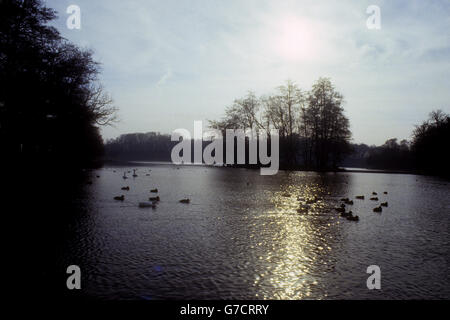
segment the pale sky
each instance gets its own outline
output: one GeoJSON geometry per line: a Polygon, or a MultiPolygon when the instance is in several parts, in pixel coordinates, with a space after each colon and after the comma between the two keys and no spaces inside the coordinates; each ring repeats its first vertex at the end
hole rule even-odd
{"type": "Polygon", "coordinates": [[[170,133],[177,128],[193,129],[193,120],[221,119],[226,107],[250,90],[258,95],[274,93],[274,88],[290,79],[307,91],[320,76],[329,77],[345,98],[345,111],[350,121],[354,142],[380,145],[390,138],[409,139],[414,125],[426,119],[430,110],[439,108],[450,113],[450,1],[397,0],[383,1],[278,1],[247,0],[225,1],[161,0],[157,1],[79,0],[51,0],[44,3],[58,11],[56,26],[63,36],[77,44],[95,51],[94,57],[102,64],[101,82],[114,99],[120,121],[115,126],[101,129],[104,139],[113,138],[123,133],[156,131],[170,133]],[[71,30],[66,27],[66,8],[73,3],[81,8],[81,30],[71,30]],[[371,30],[366,27],[367,14],[366,10],[369,5],[378,5],[381,11],[381,30],[371,30]]]}

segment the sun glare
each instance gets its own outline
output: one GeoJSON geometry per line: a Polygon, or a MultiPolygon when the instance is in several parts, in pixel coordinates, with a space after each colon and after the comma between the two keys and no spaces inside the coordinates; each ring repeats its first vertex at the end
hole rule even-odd
{"type": "Polygon", "coordinates": [[[277,27],[275,46],[275,50],[280,57],[290,60],[309,60],[313,59],[316,52],[316,45],[314,37],[314,25],[307,21],[294,17],[290,17],[282,20],[277,27]]]}

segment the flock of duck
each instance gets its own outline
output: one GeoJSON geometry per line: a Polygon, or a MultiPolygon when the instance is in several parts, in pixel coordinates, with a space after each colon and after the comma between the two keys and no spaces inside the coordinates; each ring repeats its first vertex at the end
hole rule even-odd
{"type": "MultiPolygon", "coordinates": [[[[148,198],[148,201],[143,201],[138,203],[138,207],[143,208],[156,208],[157,205],[160,201],[160,197],[161,196],[157,195],[156,196],[152,196],[148,198]]],[[[120,201],[124,201],[125,200],[125,196],[123,194],[119,196],[114,196],[114,200],[120,201]]],[[[190,200],[189,198],[179,200],[180,203],[190,204],[190,200]]],[[[125,186],[120,188],[122,189],[120,190],[126,191],[130,191],[130,187],[129,186],[125,186]]],[[[127,173],[131,173],[131,171],[128,171],[123,174],[122,178],[125,179],[123,180],[128,179],[127,173]]],[[[132,177],[135,178],[139,176],[136,173],[137,169],[133,169],[133,172],[132,177]]],[[[158,193],[158,189],[155,188],[150,190],[149,189],[150,193],[158,193]]],[[[146,175],[147,177],[151,174],[147,173],[146,175]]],[[[115,170],[112,172],[116,172],[115,170]]]]}
{"type": "MultiPolygon", "coordinates": [[[[359,215],[353,215],[352,210],[346,211],[346,205],[352,205],[355,203],[348,198],[344,198],[340,199],[342,202],[340,206],[333,209],[342,214],[340,215],[350,221],[359,221],[359,215]]],[[[143,201],[138,203],[138,206],[142,208],[147,208],[148,207],[155,208],[160,200],[160,195],[148,197],[148,201],[143,201]]],[[[297,210],[299,212],[309,208],[309,204],[314,203],[318,199],[307,199],[305,206],[301,207],[297,210]]],[[[388,207],[388,201],[380,203],[381,204],[373,209],[373,212],[382,212],[382,207],[388,207]]],[[[379,198],[377,196],[377,192],[372,192],[372,197],[370,197],[370,201],[379,201],[379,198]]],[[[121,201],[125,201],[125,195],[121,195],[119,196],[115,196],[113,200],[121,201]]],[[[178,201],[181,203],[190,204],[190,198],[186,198],[178,201]]],[[[354,198],[360,200],[365,200],[365,195],[358,195],[354,198]]],[[[120,189],[126,192],[130,190],[130,186],[125,186],[120,189]]],[[[135,178],[139,176],[136,173],[136,169],[133,169],[132,177],[135,178]]],[[[150,189],[150,193],[158,193],[158,188],[150,189]]],[[[127,172],[124,172],[122,179],[128,179],[127,172]]],[[[288,192],[281,195],[284,197],[289,197],[291,196],[288,192]]],[[[384,194],[388,194],[388,192],[384,190],[384,194]]],[[[149,176],[148,172],[145,176],[149,176]]],[[[132,173],[129,170],[128,173],[132,173]]]]}
{"type": "MultiPolygon", "coordinates": [[[[340,206],[335,208],[336,211],[341,213],[341,216],[346,218],[347,220],[352,221],[359,221],[359,216],[355,215],[354,216],[352,212],[350,209],[347,213],[345,207],[347,205],[353,205],[353,201],[348,198],[342,198],[341,201],[343,202],[340,206]]],[[[382,212],[382,207],[388,207],[388,202],[386,201],[387,202],[383,202],[378,206],[373,209],[373,212],[382,212]]],[[[373,196],[377,196],[377,192],[372,192],[372,196],[370,199],[372,201],[379,201],[378,197],[373,197],[373,196]]],[[[365,196],[363,195],[359,195],[354,198],[361,200],[365,200],[365,196]]],[[[388,194],[388,192],[384,190],[384,194],[388,194]]]]}

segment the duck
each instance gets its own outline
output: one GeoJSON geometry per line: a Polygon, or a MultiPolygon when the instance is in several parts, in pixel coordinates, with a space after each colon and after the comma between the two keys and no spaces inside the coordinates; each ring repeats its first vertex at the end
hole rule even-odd
{"type": "Polygon", "coordinates": [[[380,205],[379,207],[375,207],[373,210],[373,212],[382,212],[382,208],[380,205]]]}
{"type": "Polygon", "coordinates": [[[345,209],[342,213],[341,211],[341,216],[344,217],[351,217],[352,215],[352,211],[350,210],[349,212],[345,212],[345,209]]]}
{"type": "Polygon", "coordinates": [[[360,195],[355,197],[357,198],[355,199],[360,199],[364,200],[365,199],[364,195],[360,195]]]}
{"type": "Polygon", "coordinates": [[[136,177],[138,176],[136,173],[136,169],[133,169],[133,175],[131,176],[136,177]]]}
{"type": "Polygon", "coordinates": [[[376,192],[372,192],[372,195],[377,195],[377,193],[376,192]]]}
{"type": "Polygon", "coordinates": [[[152,201],[160,201],[160,197],[158,196],[154,197],[150,197],[149,200],[152,201]]]}
{"type": "Polygon", "coordinates": [[[378,201],[378,197],[371,197],[370,200],[374,201],[378,201]]]}
{"type": "Polygon", "coordinates": [[[388,202],[387,201],[382,203],[381,202],[381,206],[388,207],[388,202]]]}
{"type": "Polygon", "coordinates": [[[347,220],[352,221],[359,221],[359,216],[355,215],[357,216],[349,216],[348,215],[347,220]]]}
{"type": "Polygon", "coordinates": [[[121,190],[124,190],[129,191],[130,189],[130,187],[128,186],[124,187],[122,187],[121,190]]]}
{"type": "Polygon", "coordinates": [[[151,175],[147,173],[146,176],[150,176],[151,175]]]}
{"type": "Polygon", "coordinates": [[[123,177],[123,179],[127,179],[129,177],[126,176],[126,172],[124,172],[123,177]]]}
{"type": "Polygon", "coordinates": [[[151,207],[152,208],[156,208],[156,204],[152,202],[139,202],[138,206],[141,208],[151,207]]]}
{"type": "Polygon", "coordinates": [[[158,190],[156,187],[155,189],[151,189],[150,192],[153,193],[157,193],[158,191],[158,190]]]}
{"type": "Polygon", "coordinates": [[[343,208],[342,206],[340,207],[335,208],[336,211],[341,213],[345,213],[345,205],[343,208]]]}
{"type": "Polygon", "coordinates": [[[384,194],[388,194],[388,192],[386,191],[384,191],[384,194]]]}
{"type": "Polygon", "coordinates": [[[100,178],[100,175],[95,176],[98,178],[100,178]]]}
{"type": "Polygon", "coordinates": [[[342,198],[341,201],[347,202],[348,200],[349,202],[349,198],[342,198]]]}
{"type": "Polygon", "coordinates": [[[354,204],[352,200],[348,200],[344,202],[346,203],[345,204],[349,205],[353,205],[354,204]]]}
{"type": "Polygon", "coordinates": [[[120,195],[122,196],[116,196],[115,195],[114,200],[124,201],[125,197],[124,199],[124,195],[120,195]]]}
{"type": "Polygon", "coordinates": [[[186,204],[190,203],[190,199],[186,198],[187,199],[182,199],[178,202],[182,203],[186,203],[186,204]]]}

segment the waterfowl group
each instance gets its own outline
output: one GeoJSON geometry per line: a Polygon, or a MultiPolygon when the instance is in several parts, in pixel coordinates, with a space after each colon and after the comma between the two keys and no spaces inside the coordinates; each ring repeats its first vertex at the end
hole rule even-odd
{"type": "Polygon", "coordinates": [[[354,217],[352,212],[351,210],[347,212],[345,212],[345,211],[341,213],[341,216],[346,218],[347,220],[352,221],[359,221],[359,216],[355,215],[354,217]]]}
{"type": "Polygon", "coordinates": [[[344,202],[340,206],[335,208],[336,211],[340,213],[341,217],[343,217],[350,221],[359,221],[359,217],[357,216],[353,216],[353,214],[351,210],[350,209],[347,213],[346,210],[345,205],[353,205],[353,201],[348,198],[339,199],[344,202]]]}
{"type": "MultiPolygon", "coordinates": [[[[148,198],[148,201],[144,201],[138,202],[138,207],[141,208],[156,208],[157,204],[160,200],[160,196],[156,194],[156,196],[148,198]]],[[[114,200],[120,201],[124,201],[125,200],[125,196],[123,195],[119,195],[121,196],[114,196],[114,200]]],[[[189,198],[185,198],[178,201],[181,203],[187,204],[191,203],[189,198]]],[[[128,178],[127,173],[131,173],[131,171],[124,171],[122,176],[123,180],[128,178]]],[[[120,190],[128,191],[130,190],[130,186],[123,186],[120,190]]],[[[138,177],[137,172],[136,174],[137,169],[133,169],[133,172],[132,177],[138,177]]],[[[158,193],[158,190],[159,189],[155,188],[150,190],[151,193],[158,193]]],[[[285,193],[284,196],[290,196],[290,194],[285,193]]],[[[148,173],[146,173],[146,177],[147,176],[151,175],[148,173]]],[[[93,183],[90,180],[89,183],[93,183]]],[[[150,169],[149,172],[151,171],[150,169]]],[[[101,176],[96,176],[99,177],[101,176]]]]}
{"type": "MultiPolygon", "coordinates": [[[[379,206],[374,208],[373,211],[374,212],[382,212],[382,207],[388,207],[388,203],[387,201],[385,202],[381,202],[379,206]]],[[[379,201],[378,197],[371,197],[370,200],[375,201],[379,201]]],[[[372,195],[377,195],[377,192],[372,192],[372,195]]],[[[386,191],[384,191],[383,194],[388,194],[388,192],[386,191]]]]}
{"type": "Polygon", "coordinates": [[[347,217],[347,220],[352,221],[359,221],[359,216],[356,215],[356,216],[351,215],[347,217]]]}
{"type": "MultiPolygon", "coordinates": [[[[139,207],[144,208],[150,207],[152,208],[156,208],[156,203],[160,201],[160,197],[158,196],[154,197],[149,197],[149,201],[147,202],[141,202],[139,203],[139,207]]],[[[157,193],[158,191],[157,189],[153,189],[149,192],[152,192],[157,193]]]]}
{"type": "Polygon", "coordinates": [[[353,205],[353,201],[348,198],[342,198],[341,201],[342,201],[346,204],[349,205],[353,205]]]}
{"type": "MultiPolygon", "coordinates": [[[[341,198],[340,201],[344,202],[338,207],[334,208],[336,211],[340,213],[340,215],[350,221],[359,221],[359,217],[356,215],[354,216],[351,210],[347,212],[346,213],[345,205],[353,205],[353,201],[348,198],[341,198]]],[[[374,212],[382,212],[382,207],[388,207],[388,202],[386,201],[387,202],[383,202],[378,206],[373,209],[374,212]]],[[[372,193],[373,197],[370,197],[370,200],[375,201],[379,201],[379,199],[377,196],[377,192],[373,191],[372,193]]],[[[366,196],[362,195],[358,195],[354,197],[357,199],[364,200],[366,196]]],[[[388,194],[388,192],[384,190],[383,194],[388,194]]]]}

